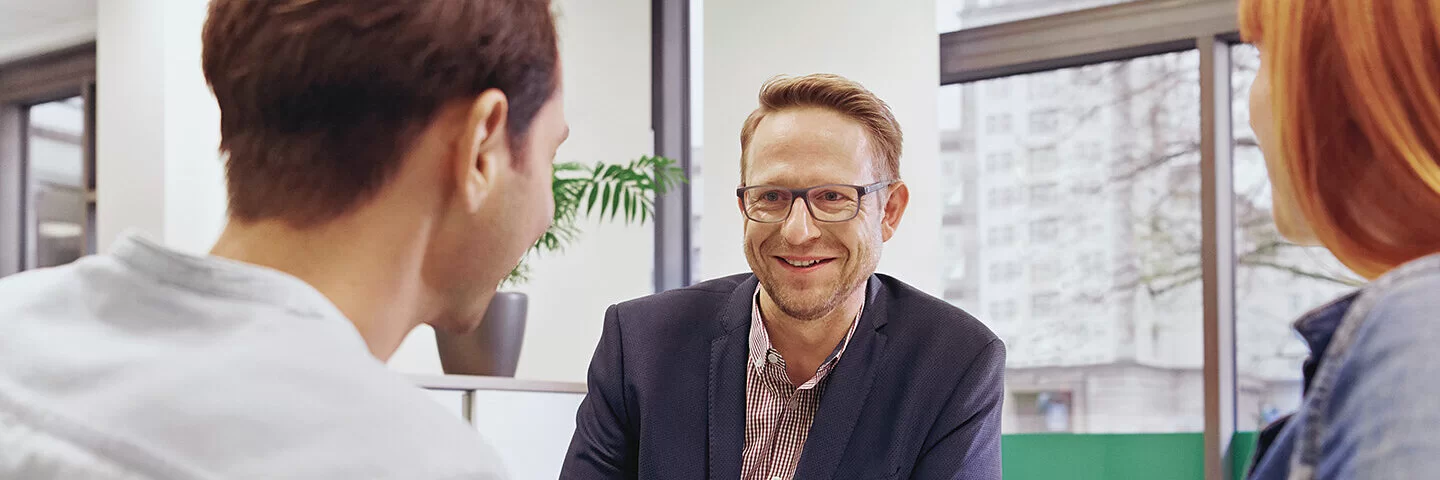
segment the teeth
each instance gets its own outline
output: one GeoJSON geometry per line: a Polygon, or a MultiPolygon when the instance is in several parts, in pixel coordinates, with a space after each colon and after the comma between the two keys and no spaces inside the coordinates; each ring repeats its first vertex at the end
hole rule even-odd
{"type": "Polygon", "coordinates": [[[820,262],[820,260],[800,261],[801,262],[793,261],[788,259],[784,259],[787,263],[793,266],[800,267],[806,267],[811,266],[820,262]]]}

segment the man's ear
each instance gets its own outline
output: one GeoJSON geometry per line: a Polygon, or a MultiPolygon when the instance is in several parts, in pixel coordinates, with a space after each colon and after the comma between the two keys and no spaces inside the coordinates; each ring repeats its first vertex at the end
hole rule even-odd
{"type": "Polygon", "coordinates": [[[505,94],[497,89],[490,89],[481,93],[470,106],[462,132],[459,153],[453,160],[455,178],[459,183],[457,190],[462,196],[468,208],[472,211],[478,209],[486,196],[495,184],[501,166],[510,162],[510,154],[507,131],[508,125],[508,100],[505,94]]]}
{"type": "Polygon", "coordinates": [[[908,186],[900,180],[889,187],[890,193],[886,196],[883,208],[884,214],[882,221],[882,241],[889,241],[894,235],[908,206],[909,198],[908,186]]]}

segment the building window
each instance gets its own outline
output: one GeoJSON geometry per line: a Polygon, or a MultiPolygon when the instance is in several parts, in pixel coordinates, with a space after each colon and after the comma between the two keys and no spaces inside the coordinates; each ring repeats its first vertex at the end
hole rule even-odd
{"type": "Polygon", "coordinates": [[[1008,226],[1003,226],[991,227],[988,232],[988,245],[995,247],[1004,247],[1014,245],[1016,241],[1015,234],[1015,227],[1006,225],[1008,226]]]}
{"type": "Polygon", "coordinates": [[[1011,121],[1011,115],[1006,112],[1001,114],[994,114],[987,117],[987,133],[994,135],[1003,135],[1011,133],[1012,128],[1011,121]]]}
{"type": "Polygon", "coordinates": [[[984,89],[987,96],[998,99],[1008,98],[1010,94],[1010,86],[1008,82],[1000,81],[981,82],[985,87],[984,89]]]}
{"type": "Polygon", "coordinates": [[[1053,146],[1031,149],[1029,153],[1030,157],[1030,169],[1031,173],[1036,175],[1054,172],[1060,165],[1057,148],[1053,146]]]}
{"type": "Polygon", "coordinates": [[[1032,205],[1037,206],[1051,205],[1059,201],[1058,195],[1059,185],[1055,183],[1043,183],[1045,184],[1034,185],[1030,187],[1030,201],[1032,205]]]}
{"type": "Polygon", "coordinates": [[[1058,132],[1059,128],[1059,112],[1055,110],[1046,110],[1044,111],[1032,112],[1030,115],[1030,128],[1029,133],[1040,135],[1052,135],[1058,132]]]}
{"type": "Polygon", "coordinates": [[[1056,71],[1050,71],[1033,74],[1028,76],[1029,99],[1034,100],[1048,100],[1058,95],[1060,88],[1061,80],[1060,76],[1062,72],[1056,71]]]}
{"type": "Polygon", "coordinates": [[[1019,205],[1023,202],[1022,190],[1016,186],[1009,186],[1007,187],[996,187],[991,189],[988,193],[990,207],[997,208],[1007,208],[1019,205]]]}
{"type": "Polygon", "coordinates": [[[991,265],[989,275],[991,282],[1000,283],[1012,282],[1020,278],[1022,272],[1021,263],[1010,261],[998,262],[991,265]]]}
{"type": "Polygon", "coordinates": [[[963,257],[958,257],[950,271],[948,277],[951,280],[962,280],[967,276],[966,267],[963,257]]]}
{"type": "Polygon", "coordinates": [[[1063,266],[1058,262],[1051,260],[1044,260],[1035,262],[1031,266],[1032,281],[1052,281],[1057,279],[1062,273],[1063,266]]]}
{"type": "Polygon", "coordinates": [[[1099,252],[1087,252],[1082,254],[1077,258],[1077,263],[1081,269],[1087,274],[1097,273],[1103,271],[1105,264],[1103,255],[1099,252]]]}
{"type": "Polygon", "coordinates": [[[1030,225],[1030,235],[1033,241],[1037,243],[1050,243],[1058,240],[1060,232],[1060,220],[1051,218],[1034,221],[1030,225]]]}
{"type": "Polygon", "coordinates": [[[1054,292],[1036,293],[1032,298],[1032,304],[1031,311],[1032,315],[1039,317],[1047,317],[1055,314],[1059,306],[1058,302],[1060,295],[1054,292]]]}
{"type": "Polygon", "coordinates": [[[999,152],[997,153],[991,153],[986,156],[986,171],[989,173],[1003,173],[1011,171],[1014,167],[1014,159],[1013,154],[1006,152],[999,152]]]}
{"type": "Polygon", "coordinates": [[[945,247],[947,252],[961,252],[961,233],[952,229],[950,229],[944,233],[944,237],[945,247]]]}
{"type": "Polygon", "coordinates": [[[988,320],[1006,322],[1014,320],[1018,313],[1018,307],[1014,299],[994,301],[989,303],[988,320]]]}
{"type": "Polygon", "coordinates": [[[1061,433],[1073,431],[1073,424],[1071,419],[1073,398],[1069,391],[1044,391],[1042,392],[1018,392],[1014,394],[1014,401],[1020,430],[1027,432],[1050,432],[1061,433]]]}

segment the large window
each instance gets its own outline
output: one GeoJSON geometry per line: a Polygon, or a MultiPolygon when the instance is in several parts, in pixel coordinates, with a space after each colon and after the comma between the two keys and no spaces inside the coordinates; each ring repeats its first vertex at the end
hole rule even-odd
{"type": "Polygon", "coordinates": [[[95,203],[93,105],[95,55],[93,46],[81,46],[0,64],[0,277],[25,270],[63,265],[95,251],[95,203]]]}
{"type": "Polygon", "coordinates": [[[1200,260],[1199,54],[1188,51],[943,87],[952,102],[941,107],[961,110],[959,130],[948,135],[974,139],[972,151],[941,152],[977,163],[950,188],[979,190],[984,203],[946,205],[944,228],[950,232],[979,229],[987,243],[968,243],[951,261],[984,259],[988,272],[946,277],[947,300],[974,312],[1004,339],[1008,347],[1006,416],[1002,426],[1007,433],[1071,432],[1078,433],[1194,432],[1203,430],[1202,327],[1200,260]],[[1026,118],[1027,136],[994,135],[999,118],[1026,118]],[[1025,167],[1016,175],[1009,172],[1010,152],[1024,152],[1025,167]],[[991,96],[996,91],[1030,91],[1033,95],[991,96]],[[1028,272],[1030,281],[1015,281],[1028,272]]]}
{"type": "Polygon", "coordinates": [[[94,251],[89,237],[93,234],[92,208],[93,188],[89,180],[84,151],[85,120],[84,101],[80,96],[67,99],[34,105],[27,108],[25,135],[26,154],[23,158],[26,167],[25,264],[26,268],[39,268],[63,265],[94,251]]]}
{"type": "Polygon", "coordinates": [[[1119,478],[1135,461],[1098,461],[1089,473],[1078,471],[1074,461],[1052,463],[1021,448],[1063,443],[1091,450],[1112,440],[1138,443],[1106,454],[1116,459],[1168,457],[1191,467],[1140,475],[1133,478],[1227,478],[1247,462],[1255,429],[1298,407],[1303,387],[1301,366],[1309,351],[1290,326],[1297,317],[1351,290],[1362,282],[1323,248],[1294,245],[1281,237],[1274,224],[1266,164],[1249,124],[1248,95],[1259,61],[1255,48],[1239,45],[1236,0],[1139,1],[936,0],[941,34],[942,111],[959,110],[959,126],[942,124],[942,135],[974,138],[956,156],[985,165],[946,181],[981,190],[1021,187],[1025,202],[949,205],[942,221],[948,231],[989,242],[970,242],[947,258],[991,265],[1020,260],[1030,279],[1002,284],[974,274],[947,276],[944,298],[976,314],[1008,342],[1006,434],[1191,432],[1169,436],[1011,435],[1007,437],[1006,478],[1119,478]],[[986,119],[999,115],[1016,118],[1010,135],[987,135],[986,119]],[[1014,169],[1002,168],[997,152],[1014,152],[1014,169]],[[1016,230],[1016,241],[1004,243],[1006,228],[1016,230]]]}
{"type": "Polygon", "coordinates": [[[1236,269],[1236,295],[1237,423],[1240,430],[1253,430],[1298,407],[1302,389],[1301,365],[1308,354],[1308,348],[1291,327],[1291,323],[1302,314],[1354,289],[1361,281],[1322,247],[1305,247],[1292,244],[1280,236],[1273,222],[1271,191],[1265,164],[1249,122],[1249,88],[1259,65],[1258,50],[1246,44],[1232,47],[1232,95],[1234,162],[1236,269]]]}

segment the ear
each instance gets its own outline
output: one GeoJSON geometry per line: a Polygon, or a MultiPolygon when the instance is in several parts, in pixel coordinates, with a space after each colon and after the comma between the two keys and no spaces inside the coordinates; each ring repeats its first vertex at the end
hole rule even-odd
{"type": "Polygon", "coordinates": [[[908,206],[909,196],[908,187],[905,183],[898,181],[889,187],[891,191],[885,199],[885,203],[883,207],[884,215],[882,222],[882,241],[889,241],[894,235],[908,206]]]}
{"type": "Polygon", "coordinates": [[[511,156],[508,141],[508,98],[496,88],[485,91],[473,101],[469,109],[458,145],[460,146],[452,164],[458,184],[457,189],[471,212],[477,210],[496,183],[501,167],[508,166],[511,156]]]}

